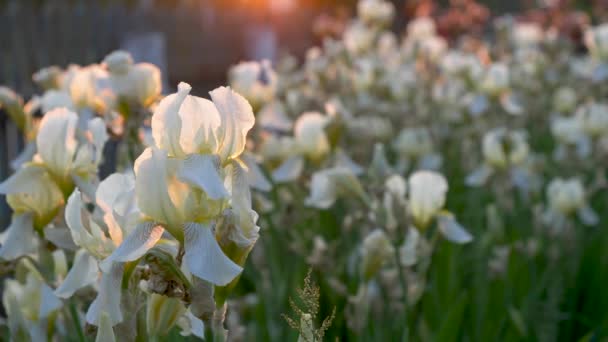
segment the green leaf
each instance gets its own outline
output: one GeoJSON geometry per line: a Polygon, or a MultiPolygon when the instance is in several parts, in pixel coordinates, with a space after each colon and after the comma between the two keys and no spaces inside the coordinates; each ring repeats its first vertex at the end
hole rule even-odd
{"type": "Polygon", "coordinates": [[[457,341],[460,334],[462,322],[464,317],[464,313],[468,299],[466,292],[462,292],[458,297],[458,298],[450,308],[436,336],[435,341],[447,342],[452,341],[457,341]]]}

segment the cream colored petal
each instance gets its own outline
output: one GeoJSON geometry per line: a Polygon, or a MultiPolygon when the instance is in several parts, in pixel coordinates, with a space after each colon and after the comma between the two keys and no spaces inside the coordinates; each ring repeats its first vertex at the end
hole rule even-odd
{"type": "Polygon", "coordinates": [[[179,115],[181,119],[181,134],[179,139],[181,147],[186,154],[199,153],[207,154],[216,152],[218,148],[218,140],[216,133],[221,124],[220,114],[214,104],[209,100],[194,96],[188,96],[184,101],[180,109],[179,115]]]}
{"type": "Polygon", "coordinates": [[[441,174],[431,171],[417,171],[409,177],[409,201],[410,211],[417,224],[426,226],[431,220],[443,207],[445,203],[445,198],[448,187],[447,181],[441,174]]]}
{"type": "Polygon", "coordinates": [[[113,205],[116,200],[122,193],[127,192],[133,189],[135,184],[133,177],[130,175],[119,173],[115,173],[110,175],[102,181],[99,184],[95,194],[96,202],[104,212],[111,212],[113,205]]]}
{"type": "Polygon", "coordinates": [[[219,143],[218,153],[223,161],[228,159],[237,157],[243,152],[246,142],[246,136],[249,130],[253,127],[255,120],[251,106],[246,99],[229,88],[225,87],[220,87],[210,92],[211,97],[221,117],[221,126],[218,128],[217,135],[219,143]]]}
{"type": "Polygon", "coordinates": [[[40,157],[53,173],[60,176],[65,175],[71,167],[77,145],[77,141],[75,137],[75,131],[78,120],[77,114],[64,108],[59,108],[47,113],[40,122],[39,130],[36,139],[37,150],[40,157]]]}
{"type": "Polygon", "coordinates": [[[178,86],[178,92],[168,96],[161,100],[152,117],[151,125],[152,127],[152,134],[157,147],[168,151],[168,153],[174,156],[181,156],[184,154],[180,145],[180,139],[182,122],[179,113],[182,104],[188,95],[191,89],[190,85],[182,82],[178,86]]]}
{"type": "Polygon", "coordinates": [[[180,214],[177,210],[168,190],[169,188],[169,167],[168,158],[166,152],[153,148],[148,148],[139,156],[135,162],[134,168],[136,179],[135,185],[136,193],[136,199],[139,209],[146,215],[161,223],[174,224],[180,221],[180,214]]]}

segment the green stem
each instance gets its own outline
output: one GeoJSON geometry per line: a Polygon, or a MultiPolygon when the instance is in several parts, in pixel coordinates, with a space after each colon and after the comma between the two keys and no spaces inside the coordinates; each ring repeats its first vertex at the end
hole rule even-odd
{"type": "Polygon", "coordinates": [[[79,341],[83,342],[87,342],[85,337],[84,332],[80,323],[80,319],[79,319],[75,304],[73,300],[69,300],[69,309],[73,322],[75,326],[79,341]]]}

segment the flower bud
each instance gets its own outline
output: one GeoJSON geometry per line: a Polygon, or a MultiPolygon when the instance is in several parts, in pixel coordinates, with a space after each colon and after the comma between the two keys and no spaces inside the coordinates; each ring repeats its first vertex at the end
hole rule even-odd
{"type": "Polygon", "coordinates": [[[186,310],[180,299],[172,298],[154,293],[148,296],[146,320],[148,332],[149,336],[155,336],[167,334],[186,310]]]}
{"type": "Polygon", "coordinates": [[[510,164],[514,165],[518,165],[524,162],[528,155],[529,149],[524,132],[518,131],[508,131],[503,128],[498,128],[486,133],[483,139],[483,154],[487,163],[493,167],[504,168],[510,164]]]}
{"type": "Polygon", "coordinates": [[[59,67],[55,66],[51,66],[49,67],[43,68],[38,71],[34,74],[32,78],[34,82],[44,90],[58,89],[61,87],[62,77],[62,71],[59,67]]]}
{"type": "Polygon", "coordinates": [[[408,200],[410,213],[414,220],[415,226],[420,230],[426,229],[433,219],[440,211],[443,207],[445,203],[448,184],[445,178],[439,173],[431,171],[417,171],[409,177],[409,195],[408,200]]]}
{"type": "Polygon", "coordinates": [[[23,99],[16,93],[8,87],[0,86],[0,109],[4,109],[8,114],[18,128],[23,131],[28,127],[26,127],[28,119],[23,109],[23,99]]]}
{"type": "Polygon", "coordinates": [[[417,158],[426,155],[432,151],[432,140],[430,134],[426,128],[404,128],[399,134],[393,144],[396,151],[402,156],[408,158],[417,158]]]}
{"type": "Polygon", "coordinates": [[[603,135],[608,133],[608,105],[595,103],[590,103],[579,108],[576,113],[577,118],[579,118],[582,124],[582,127],[584,131],[593,137],[603,135]]]}
{"type": "Polygon", "coordinates": [[[394,248],[387,236],[381,229],[376,229],[366,236],[363,242],[362,249],[362,263],[361,267],[363,276],[366,282],[375,276],[385,263],[393,257],[394,253],[394,248]]]}
{"type": "Polygon", "coordinates": [[[547,197],[552,208],[557,211],[565,215],[571,214],[585,205],[585,195],[583,186],[580,180],[575,178],[566,180],[564,179],[558,178],[553,180],[552,180],[547,189],[547,197]]]}

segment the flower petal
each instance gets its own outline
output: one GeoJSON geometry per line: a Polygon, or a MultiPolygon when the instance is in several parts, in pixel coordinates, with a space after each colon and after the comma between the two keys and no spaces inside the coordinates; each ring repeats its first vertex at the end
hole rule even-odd
{"type": "Polygon", "coordinates": [[[214,236],[211,226],[192,223],[188,223],[184,226],[185,232],[185,252],[184,259],[188,268],[191,273],[199,278],[210,282],[219,286],[223,286],[231,282],[243,269],[236,264],[224,254],[214,236]]]}
{"type": "Polygon", "coordinates": [[[100,163],[102,158],[104,146],[109,138],[104,120],[100,118],[96,117],[88,122],[88,130],[90,134],[91,143],[92,143],[95,149],[95,161],[98,165],[100,163]]]}
{"type": "Polygon", "coordinates": [[[96,338],[95,342],[115,342],[116,340],[113,329],[111,320],[107,312],[102,312],[99,320],[99,324],[96,338]]]}
{"type": "Polygon", "coordinates": [[[7,235],[0,248],[0,258],[7,260],[12,260],[32,252],[36,246],[33,242],[35,238],[32,215],[30,214],[23,214],[21,215],[15,215],[11,223],[6,232],[7,235]]]}
{"type": "Polygon", "coordinates": [[[258,162],[253,155],[247,154],[242,154],[241,159],[247,167],[247,179],[250,186],[255,189],[262,191],[267,192],[271,190],[272,186],[262,171],[262,170],[258,164],[258,162]]]}
{"type": "Polygon", "coordinates": [[[52,288],[45,284],[41,284],[41,297],[39,311],[39,317],[44,318],[48,316],[52,312],[58,309],[62,306],[62,302],[54,293],[52,288]]]}
{"type": "Polygon", "coordinates": [[[23,150],[15,159],[11,161],[10,165],[13,170],[17,170],[24,164],[32,159],[36,153],[36,144],[33,142],[28,142],[23,150]]]}
{"type": "Polygon", "coordinates": [[[121,244],[110,256],[103,260],[100,266],[103,271],[108,272],[114,262],[126,262],[136,260],[145,254],[148,250],[152,248],[161,237],[164,231],[164,229],[152,222],[145,222],[138,225],[135,229],[121,244]]]}
{"type": "Polygon", "coordinates": [[[173,224],[180,221],[178,212],[172,200],[168,191],[169,187],[168,180],[169,182],[168,158],[165,151],[154,148],[147,148],[135,161],[134,168],[136,179],[136,198],[137,204],[142,212],[160,222],[165,223],[173,224]]]}
{"type": "Polygon", "coordinates": [[[292,156],[285,160],[278,168],[273,171],[272,176],[273,180],[277,183],[284,183],[292,181],[298,178],[302,172],[304,165],[304,159],[300,156],[292,156]]]}
{"type": "Polygon", "coordinates": [[[102,273],[98,294],[96,298],[91,304],[86,314],[86,321],[90,324],[98,326],[101,324],[103,313],[107,314],[109,319],[110,325],[113,326],[119,323],[123,320],[123,317],[120,305],[122,292],[121,285],[123,274],[123,265],[114,263],[107,272],[102,273]]]}
{"type": "Polygon", "coordinates": [[[251,106],[246,99],[229,88],[225,87],[220,87],[210,92],[211,97],[220,115],[221,121],[221,125],[218,129],[218,143],[219,141],[218,152],[222,161],[232,158],[238,157],[243,151],[245,147],[247,133],[253,127],[255,120],[251,106]]]}
{"type": "Polygon", "coordinates": [[[76,254],[73,265],[62,284],[54,291],[55,295],[61,298],[69,298],[79,289],[95,283],[98,277],[98,269],[97,262],[94,257],[87,253],[84,249],[79,249],[76,254]]]}
{"type": "Polygon", "coordinates": [[[197,155],[189,155],[182,163],[178,173],[178,178],[182,181],[199,188],[205,192],[211,199],[217,199],[226,198],[228,194],[225,188],[222,180],[219,174],[219,160],[217,156],[213,155],[197,155]]]}
{"type": "Polygon", "coordinates": [[[585,225],[589,226],[593,226],[598,224],[599,222],[599,218],[597,214],[590,206],[586,205],[582,207],[577,211],[577,214],[579,218],[585,225]]]}
{"type": "Polygon", "coordinates": [[[179,139],[181,147],[186,154],[202,153],[207,154],[216,152],[218,148],[218,140],[216,133],[221,124],[221,120],[219,112],[213,103],[206,99],[194,96],[187,96],[180,109],[179,114],[181,121],[181,133],[179,139]]]}
{"type": "Polygon", "coordinates": [[[57,175],[65,175],[71,165],[77,145],[77,141],[75,137],[75,131],[78,120],[77,114],[64,108],[59,108],[47,113],[42,119],[40,123],[38,134],[36,138],[37,151],[41,158],[51,171],[57,175]]]}
{"type": "Polygon", "coordinates": [[[181,82],[178,86],[178,92],[170,95],[161,100],[152,117],[151,124],[153,137],[157,147],[168,151],[168,153],[174,156],[181,156],[184,154],[180,144],[180,138],[182,122],[179,114],[180,108],[191,90],[191,86],[187,83],[181,82]]]}
{"type": "Polygon", "coordinates": [[[119,173],[115,173],[110,175],[102,181],[100,183],[96,191],[95,196],[96,201],[100,208],[105,212],[112,212],[112,208],[115,201],[121,194],[134,188],[134,178],[130,175],[119,173]]]}
{"type": "Polygon", "coordinates": [[[454,243],[463,244],[471,242],[473,239],[472,235],[463,227],[459,224],[451,214],[438,214],[438,225],[439,229],[446,239],[454,243]]]}

